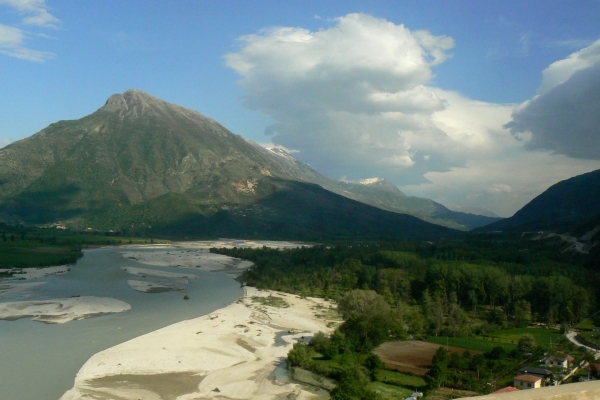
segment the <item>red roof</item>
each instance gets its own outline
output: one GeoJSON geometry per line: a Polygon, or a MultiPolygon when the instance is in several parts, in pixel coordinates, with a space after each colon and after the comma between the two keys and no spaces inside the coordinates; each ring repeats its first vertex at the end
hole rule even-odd
{"type": "Polygon", "coordinates": [[[594,365],[596,370],[596,371],[600,371],[600,364],[589,364],[588,367],[588,369],[592,370],[590,369],[592,369],[592,365],[594,365]]]}
{"type": "Polygon", "coordinates": [[[498,393],[502,393],[518,391],[520,390],[516,388],[511,386],[509,386],[498,390],[494,392],[492,392],[493,394],[498,393]]]}
{"type": "Polygon", "coordinates": [[[541,380],[542,378],[533,375],[523,374],[525,375],[520,375],[515,377],[514,380],[518,380],[528,382],[536,382],[541,380]]]}

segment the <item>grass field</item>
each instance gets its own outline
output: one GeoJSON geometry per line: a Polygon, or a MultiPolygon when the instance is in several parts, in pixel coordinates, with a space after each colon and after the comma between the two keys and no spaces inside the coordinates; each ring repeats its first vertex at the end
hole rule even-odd
{"type": "Polygon", "coordinates": [[[382,400],[391,400],[404,399],[410,396],[413,391],[409,389],[392,385],[387,384],[380,382],[372,382],[369,388],[377,392],[382,400]]]}
{"type": "Polygon", "coordinates": [[[513,329],[496,331],[489,334],[488,338],[499,341],[516,345],[521,337],[525,334],[530,334],[535,338],[537,345],[547,346],[551,343],[555,343],[563,337],[560,331],[555,329],[539,328],[517,328],[513,329]]]}
{"type": "Polygon", "coordinates": [[[485,338],[477,336],[477,337],[450,338],[442,337],[436,337],[428,338],[427,341],[442,345],[448,344],[449,346],[478,351],[485,352],[492,350],[494,347],[501,346],[509,351],[517,347],[516,345],[502,341],[491,340],[490,338],[485,338]]]}
{"type": "Polygon", "coordinates": [[[421,377],[388,370],[377,370],[377,381],[385,383],[412,389],[424,388],[426,384],[425,380],[421,377]]]}
{"type": "Polygon", "coordinates": [[[484,335],[474,337],[452,338],[441,337],[428,339],[429,342],[472,350],[482,351],[486,352],[491,350],[497,346],[501,346],[509,351],[517,347],[519,339],[525,334],[530,334],[535,338],[537,345],[548,346],[552,343],[557,343],[563,336],[557,329],[537,328],[516,328],[514,329],[500,330],[484,335]]]}

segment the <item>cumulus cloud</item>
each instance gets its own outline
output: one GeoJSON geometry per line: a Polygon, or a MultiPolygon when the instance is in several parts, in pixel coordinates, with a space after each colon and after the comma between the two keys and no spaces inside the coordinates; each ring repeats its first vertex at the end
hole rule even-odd
{"type": "MultiPolygon", "coordinates": [[[[54,57],[56,55],[50,52],[31,49],[25,45],[32,34],[22,29],[12,26],[0,24],[0,53],[13,57],[29,61],[42,62],[54,57]]],[[[22,24],[46,28],[53,28],[58,29],[61,25],[61,21],[49,13],[45,0],[0,0],[0,5],[5,5],[14,9],[19,13],[23,15],[22,24]]],[[[38,33],[37,36],[48,38],[46,34],[38,33]]]]}
{"type": "Polygon", "coordinates": [[[573,54],[566,59],[555,62],[543,72],[544,80],[535,97],[516,108],[512,116],[512,121],[506,125],[515,136],[525,138],[527,149],[546,149],[575,158],[590,159],[600,159],[600,87],[600,40],[590,46],[573,54]]]}
{"type": "Polygon", "coordinates": [[[386,177],[408,194],[431,198],[446,204],[460,204],[486,207],[504,216],[509,216],[538,194],[558,181],[600,167],[597,161],[574,160],[543,144],[537,131],[529,129],[533,119],[519,119],[523,111],[554,91],[561,91],[560,96],[570,87],[577,102],[572,107],[579,107],[585,95],[590,102],[588,108],[578,109],[582,120],[590,120],[591,112],[580,110],[600,109],[593,99],[600,91],[590,84],[595,49],[585,49],[572,56],[570,63],[555,63],[546,70],[543,81],[549,88],[524,105],[496,104],[479,101],[431,85],[435,68],[442,68],[455,42],[448,36],[436,36],[427,31],[412,31],[403,25],[364,14],[350,14],[336,19],[325,28],[315,31],[291,27],[275,27],[239,38],[240,50],[225,56],[225,63],[241,75],[240,83],[245,93],[245,105],[266,114],[276,122],[265,130],[275,144],[299,151],[294,155],[330,177],[357,180],[378,176],[386,177]],[[585,81],[589,87],[587,94],[581,91],[585,81]]]}
{"type": "MultiPolygon", "coordinates": [[[[455,161],[438,162],[446,152],[441,150],[454,145],[446,134],[434,125],[431,115],[445,108],[447,103],[426,85],[433,77],[432,67],[441,63],[449,57],[447,53],[454,45],[453,39],[446,36],[435,36],[426,31],[412,31],[404,26],[363,14],[349,14],[336,20],[333,27],[315,32],[300,28],[276,27],[240,38],[241,50],[225,56],[226,64],[243,76],[240,82],[246,95],[245,105],[261,111],[278,122],[266,130],[275,143],[298,150],[301,158],[331,175],[351,174],[357,165],[371,165],[373,171],[383,168],[397,174],[398,170],[411,171],[417,169],[426,170],[424,155],[439,154],[437,160],[440,168],[446,168],[455,161]]],[[[423,179],[414,173],[412,179],[423,179]]]]}

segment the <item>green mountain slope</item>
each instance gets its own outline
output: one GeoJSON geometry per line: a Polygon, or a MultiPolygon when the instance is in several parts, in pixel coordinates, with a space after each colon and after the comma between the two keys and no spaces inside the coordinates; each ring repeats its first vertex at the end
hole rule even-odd
{"type": "Polygon", "coordinates": [[[566,230],[583,223],[588,219],[600,214],[600,170],[595,170],[557,183],[535,198],[511,217],[491,224],[481,229],[483,231],[494,231],[498,230],[519,231],[560,230],[566,230]]]}
{"type": "Polygon", "coordinates": [[[39,224],[62,222],[73,228],[138,231],[176,236],[201,237],[232,235],[248,237],[387,237],[436,236],[452,232],[405,215],[387,212],[333,194],[313,184],[321,176],[306,165],[305,176],[295,176],[272,153],[230,132],[216,122],[195,111],[165,102],[140,91],[132,90],[112,97],[98,111],[79,120],[58,122],[30,137],[0,149],[0,218],[6,221],[39,224]]]}

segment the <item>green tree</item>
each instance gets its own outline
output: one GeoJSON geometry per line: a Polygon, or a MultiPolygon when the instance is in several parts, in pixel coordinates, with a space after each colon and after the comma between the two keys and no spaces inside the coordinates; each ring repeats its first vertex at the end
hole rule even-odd
{"type": "Polygon", "coordinates": [[[331,392],[330,395],[331,400],[376,400],[380,399],[380,395],[369,389],[369,381],[364,367],[351,367],[346,369],[342,372],[339,383],[331,392]]]}
{"type": "Polygon", "coordinates": [[[391,311],[390,307],[382,296],[371,290],[360,290],[356,289],[346,293],[338,303],[338,310],[346,320],[340,328],[352,345],[356,351],[369,351],[387,339],[391,334],[397,336],[401,335],[402,329],[391,311]]]}
{"type": "Polygon", "coordinates": [[[304,368],[309,368],[312,363],[312,358],[314,354],[312,349],[304,342],[298,342],[293,345],[293,347],[288,354],[289,365],[293,367],[298,366],[304,368]]]}
{"type": "Polygon", "coordinates": [[[369,375],[372,381],[376,381],[376,374],[377,370],[385,368],[385,365],[378,355],[372,353],[367,356],[368,357],[364,360],[363,364],[368,371],[369,371],[369,375]]]}
{"type": "Polygon", "coordinates": [[[514,307],[514,311],[515,327],[524,327],[528,326],[531,321],[531,306],[529,302],[523,299],[519,299],[521,300],[516,301],[514,307]]]}
{"type": "Polygon", "coordinates": [[[533,352],[536,346],[536,342],[534,337],[530,334],[525,334],[519,339],[517,347],[518,351],[522,353],[522,354],[531,353],[533,352]]]}

